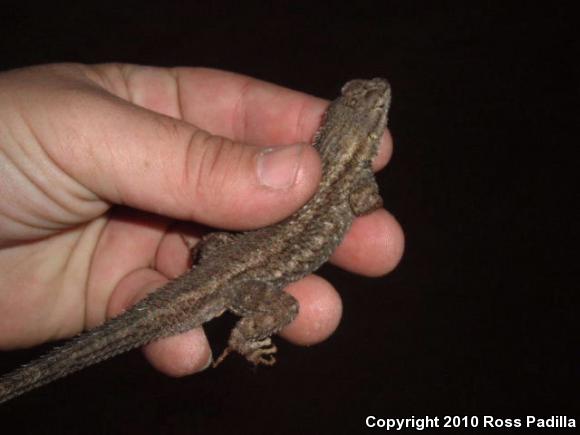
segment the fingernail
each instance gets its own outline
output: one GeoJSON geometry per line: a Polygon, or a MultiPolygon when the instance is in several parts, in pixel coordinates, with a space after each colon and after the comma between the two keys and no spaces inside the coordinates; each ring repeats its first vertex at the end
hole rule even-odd
{"type": "Polygon", "coordinates": [[[258,157],[257,170],[258,179],[261,185],[276,189],[282,189],[289,188],[295,183],[305,144],[295,144],[297,145],[280,146],[267,148],[261,151],[258,157]]]}

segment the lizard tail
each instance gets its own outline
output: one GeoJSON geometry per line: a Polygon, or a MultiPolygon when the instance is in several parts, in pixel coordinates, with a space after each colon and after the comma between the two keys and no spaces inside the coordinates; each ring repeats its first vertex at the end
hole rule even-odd
{"type": "Polygon", "coordinates": [[[137,347],[151,341],[156,338],[156,332],[140,326],[146,324],[146,318],[130,319],[126,317],[136,317],[129,311],[124,314],[107,322],[100,326],[78,336],[62,346],[54,348],[50,352],[36,360],[0,377],[0,403],[10,400],[26,392],[63,377],[76,371],[137,347]]]}
{"type": "MultiPolygon", "coordinates": [[[[180,277],[153,293],[122,314],[109,320],[101,325],[77,336],[62,346],[53,349],[43,356],[19,368],[0,377],[0,403],[10,400],[26,392],[85,368],[163,337],[176,334],[200,325],[205,319],[198,321],[188,321],[171,309],[170,302],[183,284],[179,281],[188,279],[180,277]]],[[[200,300],[201,305],[206,301],[200,300]]]]}

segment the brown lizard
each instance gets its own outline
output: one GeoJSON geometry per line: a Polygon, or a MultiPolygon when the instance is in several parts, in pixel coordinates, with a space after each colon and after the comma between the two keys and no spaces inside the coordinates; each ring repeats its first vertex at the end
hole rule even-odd
{"type": "Polygon", "coordinates": [[[298,302],[282,289],[287,285],[318,269],[340,243],[355,217],[383,206],[371,165],[386,125],[390,99],[390,87],[384,79],[352,80],[343,86],[341,96],[330,104],[313,144],[320,154],[322,161],[322,178],[318,190],[308,203],[288,218],[274,225],[242,233],[210,233],[192,251],[194,265],[186,273],[171,281],[120,315],[74,338],[64,345],[0,378],[0,403],[81,369],[158,339],[183,332],[199,326],[220,315],[227,310],[242,317],[231,332],[227,348],[217,360],[216,365],[231,351],[236,351],[255,364],[273,365],[276,348],[270,337],[292,321],[298,313],[298,302]]]}

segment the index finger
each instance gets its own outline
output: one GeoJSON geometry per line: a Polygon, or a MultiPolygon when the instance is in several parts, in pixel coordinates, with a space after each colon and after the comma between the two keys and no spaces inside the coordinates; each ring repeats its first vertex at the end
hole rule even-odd
{"type": "MultiPolygon", "coordinates": [[[[121,91],[110,85],[116,80],[108,80],[100,83],[110,91],[138,105],[188,122],[211,133],[229,138],[233,140],[260,146],[284,145],[303,142],[310,143],[321,122],[322,116],[328,105],[326,100],[243,75],[225,71],[203,68],[179,67],[172,69],[134,65],[106,65],[97,67],[107,75],[114,74],[116,69],[123,77],[122,85],[128,88],[121,91]]],[[[377,170],[386,164],[390,156],[392,147],[390,135],[386,134],[373,167],[377,170]]]]}
{"type": "Polygon", "coordinates": [[[328,101],[253,78],[229,72],[198,68],[177,68],[180,85],[180,97],[183,117],[187,121],[217,134],[255,145],[289,144],[300,142],[310,142],[319,125],[328,101]]]}

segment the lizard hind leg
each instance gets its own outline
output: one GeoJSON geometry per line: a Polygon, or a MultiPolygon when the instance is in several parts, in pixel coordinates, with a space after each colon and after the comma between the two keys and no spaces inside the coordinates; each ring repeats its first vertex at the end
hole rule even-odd
{"type": "Polygon", "coordinates": [[[349,202],[352,210],[355,216],[360,216],[369,213],[382,207],[383,201],[380,195],[377,183],[370,169],[359,181],[351,192],[349,198],[349,202]]]}
{"type": "Polygon", "coordinates": [[[228,346],[216,361],[214,367],[218,365],[232,350],[242,355],[253,364],[273,365],[276,360],[274,356],[277,350],[270,337],[292,321],[298,313],[299,307],[297,300],[291,295],[276,288],[272,288],[263,282],[250,281],[245,283],[236,290],[230,304],[228,304],[228,309],[234,313],[242,316],[232,331],[228,342],[228,346]]]}
{"type": "Polygon", "coordinates": [[[233,242],[235,238],[234,233],[220,232],[214,232],[207,234],[196,244],[192,246],[186,242],[190,250],[191,260],[192,264],[202,264],[207,258],[212,257],[212,255],[219,252],[225,246],[233,242]]]}

